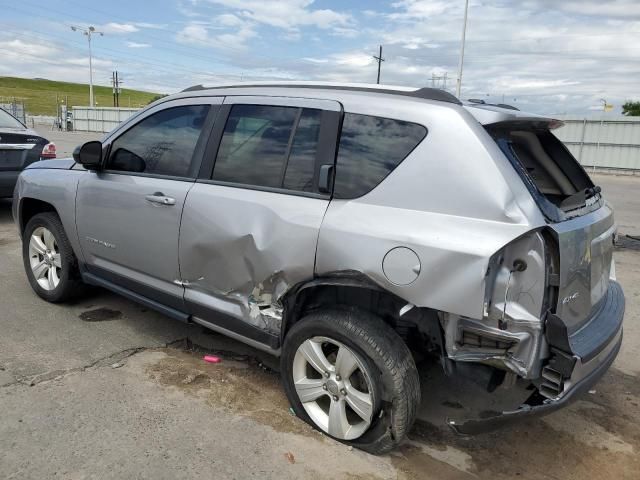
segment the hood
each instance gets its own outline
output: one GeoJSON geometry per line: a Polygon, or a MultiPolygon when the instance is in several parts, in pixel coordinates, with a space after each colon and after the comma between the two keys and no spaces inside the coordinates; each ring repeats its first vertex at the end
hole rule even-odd
{"type": "Polygon", "coordinates": [[[57,159],[44,160],[33,163],[26,167],[28,169],[59,169],[66,170],[70,169],[75,165],[75,161],[71,158],[63,158],[57,159]]]}

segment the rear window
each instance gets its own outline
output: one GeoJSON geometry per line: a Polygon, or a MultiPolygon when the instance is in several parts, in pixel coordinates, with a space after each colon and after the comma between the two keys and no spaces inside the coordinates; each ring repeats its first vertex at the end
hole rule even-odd
{"type": "Polygon", "coordinates": [[[334,197],[343,199],[356,198],[365,194],[375,187],[401,163],[426,136],[427,130],[424,126],[413,123],[372,116],[346,113],[344,118],[337,160],[334,197]]]}
{"type": "Polygon", "coordinates": [[[523,178],[529,189],[533,191],[538,200],[542,199],[565,212],[581,208],[587,204],[587,200],[597,194],[589,177],[577,161],[559,139],[548,130],[544,129],[534,129],[510,128],[506,126],[492,126],[487,129],[502,150],[523,178]]]}
{"type": "Polygon", "coordinates": [[[0,128],[8,128],[19,129],[24,128],[24,125],[11,115],[0,107],[0,128]]]}

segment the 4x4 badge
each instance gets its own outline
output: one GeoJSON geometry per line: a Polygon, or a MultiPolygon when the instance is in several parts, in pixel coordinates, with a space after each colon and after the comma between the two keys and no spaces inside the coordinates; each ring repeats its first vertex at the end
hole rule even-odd
{"type": "Polygon", "coordinates": [[[562,304],[565,305],[579,297],[579,292],[574,292],[574,293],[570,295],[563,298],[562,300],[562,304]]]}

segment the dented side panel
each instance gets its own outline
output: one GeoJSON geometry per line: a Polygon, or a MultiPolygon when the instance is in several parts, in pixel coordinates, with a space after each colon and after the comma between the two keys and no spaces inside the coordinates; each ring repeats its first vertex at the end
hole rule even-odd
{"type": "Polygon", "coordinates": [[[189,193],[183,215],[179,245],[181,274],[185,287],[185,301],[207,309],[216,310],[273,334],[279,334],[282,317],[281,298],[292,285],[313,277],[316,248],[319,229],[328,204],[328,200],[204,183],[197,183],[189,193]]]}
{"type": "Polygon", "coordinates": [[[327,212],[319,238],[316,273],[320,275],[333,271],[348,269],[360,271],[384,288],[415,305],[478,319],[482,319],[485,288],[485,277],[491,257],[508,243],[529,231],[544,224],[544,219],[522,182],[495,143],[473,117],[463,108],[433,106],[418,110],[402,103],[369,105],[352,103],[344,99],[345,112],[369,114],[415,122],[427,127],[428,135],[392,173],[368,194],[354,200],[333,200],[327,212]],[[419,263],[404,266],[419,275],[408,285],[399,285],[387,277],[383,268],[385,256],[396,247],[406,247],[417,254],[419,263]]]}

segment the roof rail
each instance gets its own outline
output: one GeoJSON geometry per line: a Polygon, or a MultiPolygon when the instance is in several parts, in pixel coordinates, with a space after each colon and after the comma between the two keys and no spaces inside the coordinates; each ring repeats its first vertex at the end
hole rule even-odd
{"type": "Polygon", "coordinates": [[[421,88],[414,90],[398,90],[384,87],[354,86],[314,84],[280,84],[274,83],[272,84],[259,84],[253,85],[249,84],[207,87],[200,85],[196,85],[185,89],[181,92],[188,92],[206,90],[243,88],[254,88],[258,87],[269,88],[310,88],[322,90],[335,90],[356,91],[378,93],[405,96],[417,98],[440,101],[462,105],[462,102],[452,94],[444,90],[433,88],[421,88]]]}

